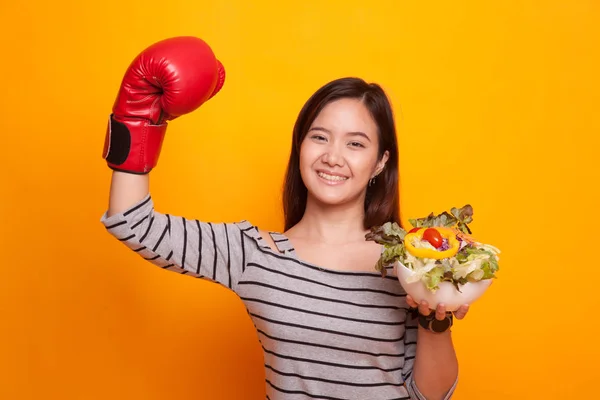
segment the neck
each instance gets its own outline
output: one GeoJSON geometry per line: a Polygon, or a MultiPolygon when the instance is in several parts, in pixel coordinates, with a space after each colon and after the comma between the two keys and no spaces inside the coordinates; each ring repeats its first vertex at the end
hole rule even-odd
{"type": "Polygon", "coordinates": [[[294,228],[294,234],[310,240],[326,244],[337,244],[346,243],[354,241],[364,241],[366,231],[363,224],[364,218],[364,199],[359,199],[355,202],[333,206],[328,206],[308,197],[305,212],[302,219],[294,228]]]}

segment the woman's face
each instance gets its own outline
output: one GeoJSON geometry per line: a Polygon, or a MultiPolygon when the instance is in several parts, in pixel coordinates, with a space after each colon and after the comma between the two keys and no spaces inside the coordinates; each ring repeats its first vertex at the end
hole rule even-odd
{"type": "Polygon", "coordinates": [[[380,172],[388,158],[387,151],[380,161],[378,157],[378,141],[377,126],[366,107],[357,99],[341,99],[330,103],[322,110],[312,124],[301,145],[300,152],[300,170],[303,181],[308,190],[308,196],[324,204],[333,205],[343,204],[358,200],[364,203],[364,196],[369,180],[380,172]]]}

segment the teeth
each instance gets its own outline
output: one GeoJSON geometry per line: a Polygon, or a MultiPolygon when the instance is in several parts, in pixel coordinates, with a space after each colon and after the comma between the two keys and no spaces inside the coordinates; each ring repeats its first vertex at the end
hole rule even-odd
{"type": "Polygon", "coordinates": [[[343,181],[347,179],[347,177],[336,176],[325,174],[327,173],[319,172],[318,175],[323,178],[332,181],[343,181]]]}

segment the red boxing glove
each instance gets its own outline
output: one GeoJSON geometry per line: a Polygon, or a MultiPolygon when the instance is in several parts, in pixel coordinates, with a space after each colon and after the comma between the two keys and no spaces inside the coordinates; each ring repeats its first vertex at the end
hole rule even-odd
{"type": "Polygon", "coordinates": [[[167,126],[167,122],[195,110],[212,97],[222,88],[225,78],[225,70],[208,45],[200,39],[193,37],[175,37],[158,42],[147,48],[133,60],[125,74],[108,123],[103,152],[103,157],[111,169],[130,173],[145,174],[151,171],[157,164],[167,126]]]}

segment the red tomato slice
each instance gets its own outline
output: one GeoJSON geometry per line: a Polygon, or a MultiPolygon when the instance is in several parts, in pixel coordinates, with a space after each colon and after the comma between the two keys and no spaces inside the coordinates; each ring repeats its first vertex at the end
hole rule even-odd
{"type": "Polygon", "coordinates": [[[443,238],[439,231],[434,228],[427,228],[424,233],[423,236],[423,240],[424,240],[428,241],[431,245],[437,248],[441,247],[443,243],[443,238]]]}
{"type": "Polygon", "coordinates": [[[416,227],[412,229],[408,232],[410,233],[414,233],[416,232],[420,229],[422,228],[420,228],[416,227]]]}

